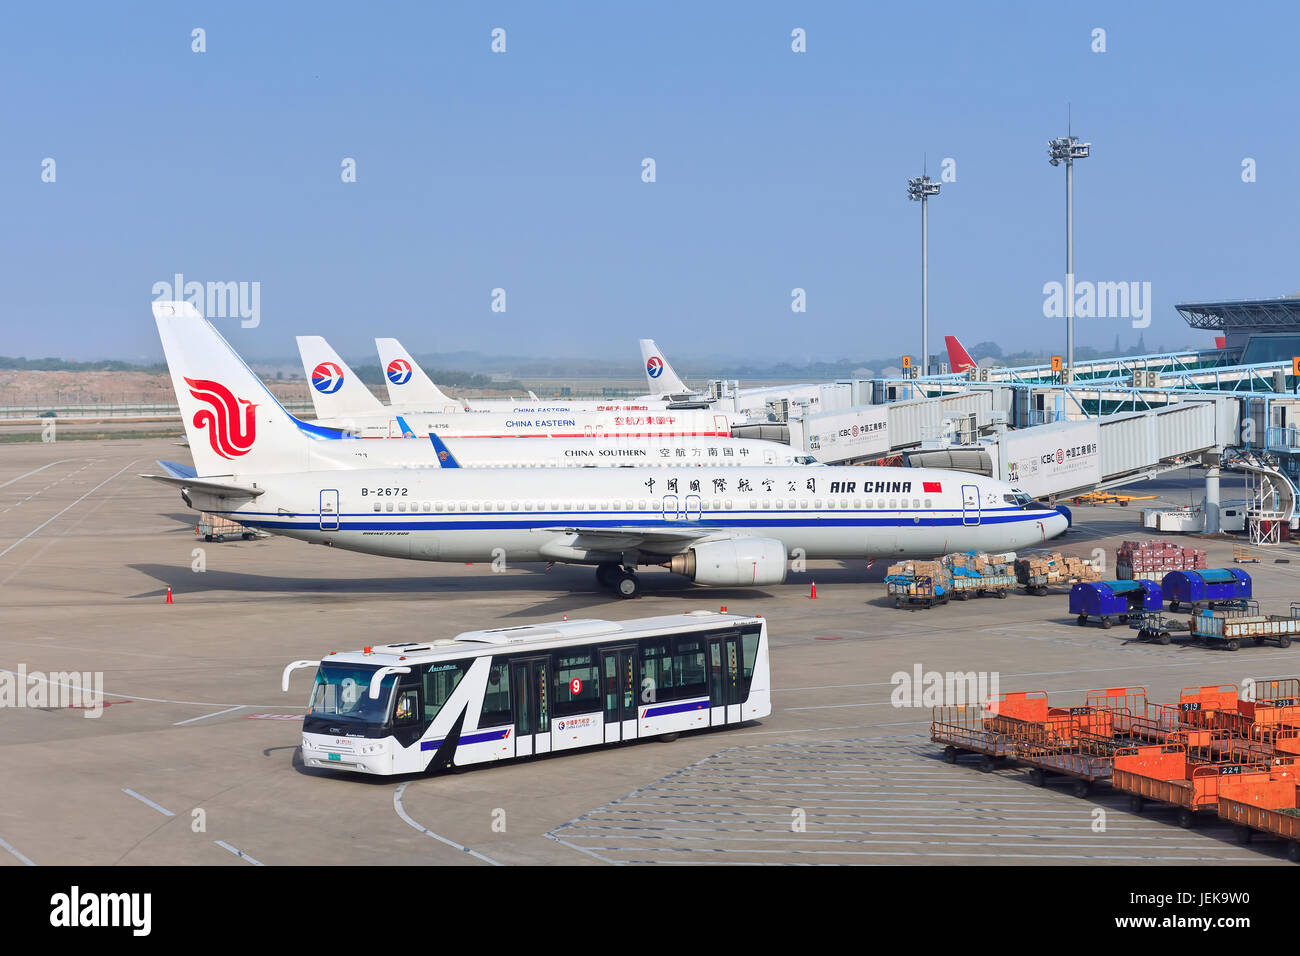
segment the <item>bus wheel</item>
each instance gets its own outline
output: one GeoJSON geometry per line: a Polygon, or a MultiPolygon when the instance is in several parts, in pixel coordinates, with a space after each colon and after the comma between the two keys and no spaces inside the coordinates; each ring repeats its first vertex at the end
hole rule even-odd
{"type": "Polygon", "coordinates": [[[624,570],[615,578],[614,585],[615,593],[622,598],[629,599],[638,596],[641,589],[638,577],[632,572],[624,570]]]}
{"type": "Polygon", "coordinates": [[[662,742],[670,743],[678,739],[680,733],[671,733],[660,735],[659,738],[662,742]]]}

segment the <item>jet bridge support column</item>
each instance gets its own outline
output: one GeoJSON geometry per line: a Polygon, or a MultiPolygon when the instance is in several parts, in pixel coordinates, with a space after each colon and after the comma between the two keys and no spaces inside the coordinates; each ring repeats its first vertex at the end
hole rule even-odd
{"type": "Polygon", "coordinates": [[[1201,458],[1206,469],[1204,510],[1205,514],[1205,533],[1218,533],[1220,529],[1220,478],[1221,450],[1207,453],[1201,458]]]}

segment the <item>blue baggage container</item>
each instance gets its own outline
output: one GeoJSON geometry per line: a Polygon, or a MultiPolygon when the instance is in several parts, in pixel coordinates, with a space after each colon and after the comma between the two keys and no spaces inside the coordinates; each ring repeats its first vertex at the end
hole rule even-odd
{"type": "Polygon", "coordinates": [[[1126,622],[1129,616],[1146,611],[1160,611],[1163,606],[1162,586],[1153,580],[1140,579],[1136,580],[1115,580],[1075,584],[1069,593],[1069,612],[1077,616],[1076,621],[1081,626],[1087,625],[1089,617],[1096,617],[1103,628],[1112,627],[1111,616],[1118,617],[1121,622],[1126,622]]]}
{"type": "Polygon", "coordinates": [[[1162,583],[1165,598],[1170,601],[1170,611],[1177,611],[1181,603],[1197,607],[1211,607],[1222,603],[1244,601],[1252,597],[1252,583],[1249,574],[1239,568],[1174,571],[1167,574],[1162,583]]]}

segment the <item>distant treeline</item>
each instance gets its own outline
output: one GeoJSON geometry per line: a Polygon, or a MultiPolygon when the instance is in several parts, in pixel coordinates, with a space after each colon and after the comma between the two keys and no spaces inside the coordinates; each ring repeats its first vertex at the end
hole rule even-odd
{"type": "Polygon", "coordinates": [[[19,358],[0,356],[0,370],[72,371],[79,372],[108,371],[127,371],[153,373],[166,372],[167,368],[165,364],[158,363],[143,365],[117,360],[108,360],[92,362],[70,361],[51,357],[35,359],[19,358]]]}

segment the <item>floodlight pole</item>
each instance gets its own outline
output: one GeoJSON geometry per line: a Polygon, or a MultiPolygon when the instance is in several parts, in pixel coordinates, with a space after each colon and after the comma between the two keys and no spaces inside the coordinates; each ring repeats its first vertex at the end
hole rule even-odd
{"type": "Polygon", "coordinates": [[[922,258],[922,301],[921,355],[922,375],[928,375],[930,369],[928,342],[928,196],[939,194],[940,183],[930,180],[924,172],[922,177],[915,178],[908,180],[908,195],[910,200],[920,200],[921,207],[922,228],[921,232],[922,258]]]}
{"type": "Polygon", "coordinates": [[[1067,326],[1067,341],[1065,367],[1072,370],[1074,347],[1074,314],[1073,310],[1074,288],[1073,243],[1073,162],[1077,159],[1087,158],[1090,154],[1091,143],[1082,143],[1071,135],[1049,141],[1049,161],[1054,167],[1064,161],[1066,168],[1066,285],[1064,290],[1067,326]]]}

